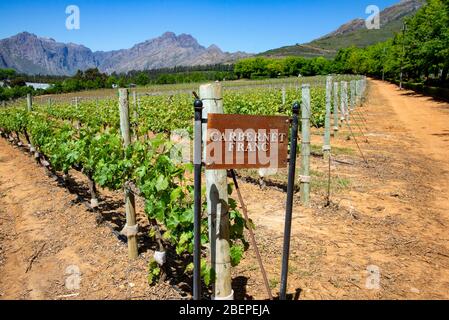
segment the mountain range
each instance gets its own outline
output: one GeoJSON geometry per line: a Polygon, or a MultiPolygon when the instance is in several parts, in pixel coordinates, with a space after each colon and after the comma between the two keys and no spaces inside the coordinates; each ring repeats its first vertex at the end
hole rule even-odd
{"type": "MultiPolygon", "coordinates": [[[[137,44],[129,49],[104,52],[94,52],[85,46],[71,43],[66,44],[57,42],[53,39],[41,37],[27,32],[23,32],[12,37],[0,40],[0,68],[12,68],[21,73],[32,74],[65,75],[73,75],[78,70],[83,70],[97,67],[100,71],[110,73],[115,72],[120,73],[135,70],[142,70],[182,66],[192,66],[225,63],[231,63],[251,55],[244,52],[229,53],[223,51],[215,45],[208,47],[201,46],[195,38],[187,34],[176,35],[172,32],[166,32],[162,36],[137,44]]],[[[281,57],[286,56],[323,57],[333,57],[339,49],[351,46],[363,47],[386,40],[401,30],[405,18],[415,13],[423,4],[426,0],[402,0],[397,4],[385,9],[380,14],[381,28],[377,30],[367,30],[364,19],[355,19],[343,25],[333,32],[306,44],[298,44],[270,50],[259,54],[261,56],[281,57]]]]}
{"type": "Polygon", "coordinates": [[[276,57],[289,56],[295,56],[314,57],[318,56],[331,57],[335,56],[339,49],[346,48],[351,46],[364,47],[385,41],[394,36],[394,34],[402,30],[404,19],[416,13],[424,4],[426,0],[403,0],[398,3],[385,9],[380,12],[380,29],[375,29],[367,30],[364,19],[356,19],[344,24],[334,31],[324,36],[305,44],[299,44],[273,49],[262,53],[259,55],[276,57]]]}
{"type": "Polygon", "coordinates": [[[12,68],[22,73],[33,74],[64,75],[74,75],[78,69],[83,70],[98,67],[100,71],[110,73],[115,72],[120,73],[135,70],[142,70],[181,66],[205,65],[231,62],[249,56],[248,54],[242,52],[232,53],[224,52],[218,47],[214,45],[207,48],[203,47],[191,35],[183,34],[177,35],[171,32],[166,32],[162,36],[138,44],[129,49],[104,52],[94,52],[84,46],[71,43],[66,44],[57,42],[53,39],[41,37],[27,32],[23,32],[12,37],[0,40],[0,68],[12,68]]]}

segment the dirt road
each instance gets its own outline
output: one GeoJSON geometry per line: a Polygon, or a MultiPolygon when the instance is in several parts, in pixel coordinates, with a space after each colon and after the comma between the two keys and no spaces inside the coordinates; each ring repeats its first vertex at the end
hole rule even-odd
{"type": "MultiPolygon", "coordinates": [[[[341,132],[332,141],[333,147],[348,148],[354,152],[335,156],[353,165],[332,162],[332,175],[349,182],[349,187],[332,191],[332,205],[326,209],[323,189],[316,182],[313,188],[311,208],[302,208],[296,203],[294,214],[292,248],[288,287],[294,298],[311,299],[449,299],[449,220],[448,183],[449,163],[448,138],[449,104],[437,102],[427,97],[421,97],[409,91],[400,92],[396,86],[378,81],[371,81],[366,105],[353,114],[352,129],[357,135],[357,141],[369,162],[368,166],[364,165],[354,139],[347,140],[349,130],[341,132]],[[366,119],[368,144],[364,140],[356,123],[364,130],[362,116],[366,119]]],[[[257,228],[256,233],[264,253],[264,259],[274,292],[278,291],[283,222],[285,207],[278,204],[286,200],[283,192],[271,190],[259,191],[257,187],[245,184],[242,190],[257,228]]],[[[243,294],[259,298],[266,297],[253,254],[249,252],[250,259],[246,259],[236,273],[249,289],[243,294]]],[[[311,162],[315,180],[327,171],[327,163],[315,157],[311,162]]],[[[321,146],[322,136],[314,135],[312,143],[321,146]]]]}
{"type": "MultiPolygon", "coordinates": [[[[0,139],[0,299],[159,299],[180,298],[179,294],[168,285],[149,287],[146,278],[146,266],[149,256],[144,252],[138,260],[129,262],[127,258],[127,246],[113,235],[112,230],[104,224],[99,225],[95,215],[82,204],[83,185],[75,180],[71,192],[47,176],[43,168],[36,165],[31,157],[7,143],[4,139],[0,139]]],[[[106,215],[123,215],[123,204],[103,194],[101,199],[111,207],[102,211],[106,215]]]]}
{"type": "MultiPolygon", "coordinates": [[[[334,157],[344,162],[332,162],[333,176],[342,186],[333,189],[331,207],[325,207],[323,187],[316,183],[313,189],[311,208],[302,208],[296,201],[294,213],[292,247],[288,290],[295,299],[400,299],[449,298],[449,181],[449,127],[449,105],[405,91],[400,92],[396,86],[371,80],[367,104],[353,115],[354,130],[360,112],[367,121],[367,144],[360,133],[356,137],[369,161],[369,166],[364,165],[353,138],[347,141],[348,131],[342,130],[332,142],[333,147],[349,150],[334,157]]],[[[31,157],[0,138],[0,299],[159,299],[180,298],[179,292],[166,283],[151,288],[146,282],[146,264],[151,254],[151,245],[141,244],[141,257],[136,261],[128,263],[126,246],[81,203],[80,196],[86,187],[81,180],[76,182],[77,187],[69,190],[47,176],[43,168],[36,166],[31,157]]],[[[256,234],[274,293],[278,292],[281,255],[285,192],[270,187],[263,190],[251,183],[242,183],[242,192],[256,227],[256,234]]],[[[238,299],[266,298],[254,254],[248,250],[242,263],[233,270],[233,285],[238,299]]],[[[121,195],[101,191],[102,213],[107,218],[124,216],[121,195]]],[[[326,173],[327,165],[321,158],[314,158],[311,166],[316,177],[326,173]]],[[[323,139],[316,131],[312,142],[319,145],[323,139]]],[[[141,207],[138,212],[143,220],[141,207]]]]}

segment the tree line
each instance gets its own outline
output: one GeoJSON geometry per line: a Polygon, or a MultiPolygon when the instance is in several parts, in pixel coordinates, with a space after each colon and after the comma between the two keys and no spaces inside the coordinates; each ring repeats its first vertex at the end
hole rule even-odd
{"type": "Polygon", "coordinates": [[[343,72],[366,74],[396,80],[403,76],[404,80],[431,85],[442,86],[448,86],[449,58],[449,0],[429,0],[414,16],[405,20],[403,30],[390,40],[365,48],[351,48],[340,50],[334,61],[336,67],[343,72]]]}
{"type": "Polygon", "coordinates": [[[256,79],[273,78],[293,76],[311,76],[328,74],[334,72],[333,61],[322,57],[313,58],[293,57],[289,57],[280,59],[276,58],[255,57],[238,61],[235,65],[234,70],[235,74],[240,78],[251,79],[256,79]]]}
{"type": "Polygon", "coordinates": [[[324,75],[332,73],[344,73],[362,74],[396,80],[402,77],[405,81],[440,87],[449,87],[449,0],[430,0],[412,17],[405,19],[403,30],[395,35],[392,39],[364,48],[351,47],[339,50],[334,60],[320,57],[310,59],[301,57],[274,58],[256,57],[240,60],[234,65],[218,64],[214,65],[166,68],[154,70],[136,71],[120,74],[114,73],[110,75],[101,72],[97,69],[78,71],[73,77],[33,75],[33,76],[21,75],[10,69],[0,69],[0,81],[5,82],[0,88],[0,100],[16,99],[31,92],[35,94],[52,94],[94,89],[110,88],[114,86],[125,87],[132,85],[170,84],[245,79],[257,79],[296,76],[307,76],[324,75]],[[52,87],[46,90],[39,89],[35,90],[26,86],[26,81],[52,83],[52,87]]]}
{"type": "Polygon", "coordinates": [[[265,77],[325,75],[331,73],[343,73],[363,74],[397,80],[402,76],[404,80],[443,87],[449,86],[448,74],[449,70],[449,0],[430,0],[413,16],[404,20],[403,30],[395,35],[392,39],[364,48],[351,47],[339,50],[335,58],[331,60],[327,60],[321,57],[312,59],[307,59],[299,57],[292,57],[281,59],[274,59],[259,57],[242,60],[235,65],[234,71],[239,78],[261,78],[265,77]]]}
{"type": "Polygon", "coordinates": [[[66,76],[34,75],[19,74],[14,69],[0,69],[0,81],[4,82],[0,89],[0,101],[13,100],[24,96],[28,93],[33,93],[34,95],[49,94],[56,94],[116,87],[143,86],[155,84],[173,84],[199,82],[231,80],[236,80],[237,78],[233,71],[234,65],[225,65],[218,64],[214,65],[194,66],[186,66],[140,71],[132,71],[120,74],[114,73],[109,75],[101,72],[96,68],[89,69],[84,71],[79,70],[74,76],[70,77],[66,76]],[[48,83],[52,86],[47,89],[34,89],[26,85],[26,82],[43,83],[48,83]]]}

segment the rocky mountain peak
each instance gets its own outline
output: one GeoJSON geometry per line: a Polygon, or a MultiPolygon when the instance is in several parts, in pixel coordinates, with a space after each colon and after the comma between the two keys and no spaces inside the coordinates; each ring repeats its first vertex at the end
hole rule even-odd
{"type": "Polygon", "coordinates": [[[215,45],[208,48],[201,46],[195,38],[188,34],[177,35],[172,32],[166,32],[159,37],[137,44],[131,48],[106,52],[93,52],[88,48],[81,45],[70,43],[60,43],[50,38],[39,37],[26,31],[6,39],[0,40],[0,68],[13,68],[20,72],[32,74],[73,75],[78,69],[83,70],[90,68],[98,67],[101,71],[110,73],[115,72],[127,72],[133,70],[142,70],[180,66],[188,66],[212,64],[232,62],[236,59],[249,55],[243,53],[232,54],[224,52],[215,45]]]}
{"type": "Polygon", "coordinates": [[[207,48],[207,51],[212,52],[221,53],[223,52],[217,45],[213,44],[211,45],[207,48]]]}
{"type": "MultiPolygon", "coordinates": [[[[392,6],[387,8],[380,12],[380,16],[381,28],[391,22],[396,21],[418,10],[425,2],[425,0],[401,0],[400,2],[392,6]]],[[[319,39],[324,39],[340,35],[344,35],[366,28],[364,19],[359,18],[351,21],[341,26],[335,31],[319,39]]]]}

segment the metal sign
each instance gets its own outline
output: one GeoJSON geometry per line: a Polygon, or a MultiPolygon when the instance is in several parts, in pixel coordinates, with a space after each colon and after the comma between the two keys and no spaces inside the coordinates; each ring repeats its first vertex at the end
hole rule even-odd
{"type": "Polygon", "coordinates": [[[288,151],[289,137],[288,132],[290,124],[290,118],[283,116],[259,116],[243,115],[221,114],[208,114],[206,158],[206,169],[211,169],[220,170],[229,169],[270,168],[274,169],[281,168],[286,168],[288,163],[288,151]]]}
{"type": "MultiPolygon", "coordinates": [[[[237,189],[238,185],[234,169],[241,168],[283,168],[289,166],[285,222],[280,293],[279,300],[286,300],[287,281],[291,231],[295,177],[298,127],[298,119],[300,104],[295,102],[292,109],[293,117],[261,116],[228,115],[220,114],[208,114],[208,121],[206,137],[206,169],[230,169],[237,189]],[[288,159],[288,147],[290,139],[290,156],[288,159]],[[288,134],[291,123],[291,140],[288,134]]],[[[202,143],[202,115],[203,103],[195,93],[196,98],[194,105],[195,112],[194,149],[194,263],[193,292],[194,300],[201,300],[201,219],[202,201],[201,197],[202,143]]],[[[240,203],[244,206],[240,193],[239,192],[240,203]]],[[[272,300],[271,291],[267,285],[270,298],[272,300]]],[[[253,246],[256,247],[254,238],[252,238],[253,246]]],[[[244,210],[245,219],[249,218],[244,210]]]]}

